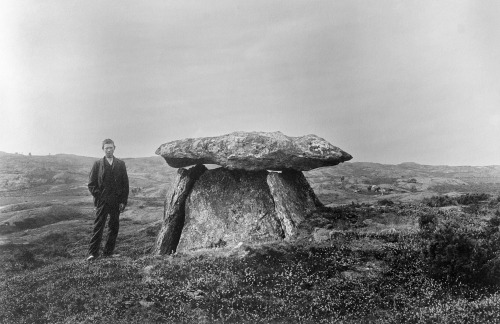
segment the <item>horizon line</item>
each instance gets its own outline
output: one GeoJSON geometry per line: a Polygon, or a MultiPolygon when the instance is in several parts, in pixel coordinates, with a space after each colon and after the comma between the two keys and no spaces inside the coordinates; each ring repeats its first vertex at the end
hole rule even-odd
{"type": "MultiPolygon", "coordinates": [[[[406,161],[398,163],[377,162],[369,161],[345,161],[344,163],[367,163],[387,165],[395,165],[414,164],[424,166],[437,166],[460,167],[500,167],[500,164],[471,165],[460,165],[438,164],[428,164],[410,161],[406,161]]],[[[28,156],[41,157],[55,156],[62,155],[66,155],[78,157],[91,158],[100,159],[101,157],[96,156],[92,156],[82,155],[71,153],[58,153],[52,154],[50,153],[45,155],[33,154],[29,153],[24,155],[24,152],[17,152],[13,153],[2,151],[0,151],[0,157],[3,155],[16,155],[30,157],[28,156]]],[[[120,159],[131,159],[154,158],[158,157],[162,159],[162,155],[150,155],[152,156],[128,157],[120,157],[120,159]]]]}

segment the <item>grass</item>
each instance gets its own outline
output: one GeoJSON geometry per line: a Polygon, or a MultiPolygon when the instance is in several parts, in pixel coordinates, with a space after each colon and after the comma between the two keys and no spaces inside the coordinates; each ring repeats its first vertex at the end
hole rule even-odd
{"type": "Polygon", "coordinates": [[[481,226],[490,215],[460,215],[419,204],[386,204],[373,206],[355,204],[334,208],[325,208],[312,215],[309,224],[303,226],[296,241],[248,246],[219,248],[182,253],[167,257],[155,257],[148,254],[160,225],[123,218],[117,245],[121,256],[117,258],[103,258],[91,263],[84,262],[87,240],[90,233],[89,223],[74,223],[79,227],[69,233],[55,230],[25,244],[9,244],[0,247],[2,270],[0,274],[0,323],[493,323],[500,322],[500,293],[496,287],[451,284],[429,277],[421,257],[422,239],[417,227],[420,216],[433,213],[441,222],[459,216],[470,220],[471,226],[481,226]],[[316,241],[313,234],[317,227],[329,231],[329,239],[316,241]]]}
{"type": "Polygon", "coordinates": [[[68,206],[68,205],[53,203],[51,206],[46,203],[22,204],[18,208],[12,207],[5,211],[0,212],[0,221],[2,225],[0,227],[0,234],[8,234],[30,229],[36,229],[46,225],[54,224],[59,222],[84,218],[89,213],[83,211],[83,209],[76,206],[68,206]]]}

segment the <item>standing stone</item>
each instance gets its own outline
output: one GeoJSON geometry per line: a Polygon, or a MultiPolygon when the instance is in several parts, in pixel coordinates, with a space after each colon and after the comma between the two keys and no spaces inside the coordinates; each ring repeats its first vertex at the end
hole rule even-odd
{"type": "Polygon", "coordinates": [[[227,170],[225,167],[206,171],[195,184],[186,201],[186,210],[184,227],[177,250],[181,251],[193,249],[229,246],[234,246],[241,242],[250,243],[280,240],[284,238],[284,233],[275,211],[273,199],[266,181],[268,171],[227,170]]]}
{"type": "Polygon", "coordinates": [[[170,254],[175,252],[184,226],[185,216],[185,201],[197,179],[208,169],[203,165],[197,165],[190,169],[186,169],[182,168],[178,170],[178,174],[174,183],[166,197],[164,210],[163,225],[157,237],[153,253],[156,254],[170,254]]]}
{"type": "Polygon", "coordinates": [[[318,207],[323,206],[315,194],[302,172],[293,170],[285,170],[281,173],[273,172],[269,173],[267,180],[270,190],[274,200],[276,213],[281,222],[287,237],[292,236],[296,234],[297,226],[306,219],[307,215],[314,211],[318,207]]]}

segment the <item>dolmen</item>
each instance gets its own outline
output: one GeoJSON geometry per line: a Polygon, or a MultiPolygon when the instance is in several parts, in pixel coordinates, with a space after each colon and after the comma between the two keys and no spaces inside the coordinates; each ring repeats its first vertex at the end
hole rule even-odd
{"type": "Polygon", "coordinates": [[[234,246],[241,242],[250,244],[294,238],[299,224],[318,208],[322,206],[302,172],[320,167],[333,166],[352,159],[351,155],[316,135],[308,135],[300,137],[290,137],[278,132],[235,132],[230,134],[215,137],[193,138],[174,141],[163,144],[157,149],[156,154],[162,156],[170,167],[179,168],[175,181],[166,196],[162,228],[157,237],[154,249],[154,254],[171,254],[175,252],[214,247],[234,246]],[[213,165],[209,170],[205,165],[213,165]]]}

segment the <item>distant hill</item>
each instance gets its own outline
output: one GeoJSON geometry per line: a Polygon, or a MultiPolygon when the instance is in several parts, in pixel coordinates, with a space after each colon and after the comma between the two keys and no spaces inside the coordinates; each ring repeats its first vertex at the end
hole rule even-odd
{"type": "MultiPolygon", "coordinates": [[[[423,194],[433,194],[453,192],[466,192],[475,191],[496,193],[500,192],[500,166],[442,166],[422,165],[411,162],[394,165],[365,162],[347,162],[336,166],[315,169],[304,173],[319,197],[326,204],[340,204],[352,201],[360,202],[379,199],[381,195],[396,199],[404,199],[410,197],[421,198],[423,194]]],[[[96,158],[65,154],[42,156],[30,156],[0,152],[0,197],[49,195],[54,196],[88,196],[87,184],[89,172],[96,158]]],[[[169,167],[160,156],[139,158],[124,158],[130,179],[131,197],[156,198],[163,197],[175,176],[176,169],[169,167]]]]}
{"type": "Polygon", "coordinates": [[[415,198],[421,198],[426,194],[430,195],[454,192],[483,192],[496,194],[500,193],[500,166],[443,166],[421,165],[413,162],[394,165],[364,162],[347,162],[337,166],[317,169],[305,173],[313,188],[323,202],[328,203],[345,203],[351,201],[361,202],[370,200],[370,196],[377,196],[383,193],[389,197],[399,199],[411,196],[415,198]]]}
{"type": "MultiPolygon", "coordinates": [[[[0,195],[19,194],[20,190],[26,197],[38,194],[65,195],[88,195],[87,185],[89,172],[96,158],[65,154],[61,154],[45,156],[32,156],[3,153],[0,157],[0,195]]],[[[137,196],[160,196],[164,194],[166,185],[175,175],[176,169],[170,168],[161,157],[149,157],[145,158],[124,158],[129,176],[131,188],[137,196]]]]}
{"type": "Polygon", "coordinates": [[[430,178],[437,179],[439,178],[460,180],[469,183],[500,183],[500,166],[444,166],[422,165],[415,163],[405,163],[394,165],[364,162],[357,162],[351,163],[347,162],[334,167],[317,169],[307,173],[312,176],[319,173],[320,174],[325,171],[329,174],[334,173],[338,176],[350,177],[360,179],[362,178],[370,181],[370,183],[376,184],[408,178],[430,178]]]}

